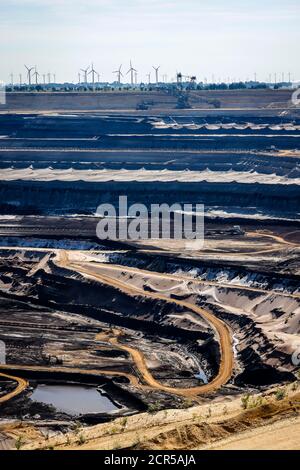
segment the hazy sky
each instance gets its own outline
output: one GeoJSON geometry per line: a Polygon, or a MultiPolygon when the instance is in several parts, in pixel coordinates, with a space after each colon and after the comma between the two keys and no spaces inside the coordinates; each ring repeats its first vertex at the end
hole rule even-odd
{"type": "Polygon", "coordinates": [[[161,74],[167,74],[169,79],[175,76],[177,70],[185,74],[195,74],[199,80],[214,75],[216,79],[230,77],[238,79],[253,78],[255,70],[259,79],[265,80],[270,73],[291,72],[294,79],[300,79],[299,47],[300,43],[300,0],[103,0],[0,0],[0,79],[8,83],[10,73],[14,72],[15,82],[20,71],[25,76],[24,63],[37,66],[39,73],[56,72],[57,81],[77,81],[79,68],[85,68],[93,61],[103,81],[112,80],[112,73],[122,62],[125,73],[128,69],[130,57],[139,72],[139,78],[144,80],[152,65],[161,65],[161,74]]]}

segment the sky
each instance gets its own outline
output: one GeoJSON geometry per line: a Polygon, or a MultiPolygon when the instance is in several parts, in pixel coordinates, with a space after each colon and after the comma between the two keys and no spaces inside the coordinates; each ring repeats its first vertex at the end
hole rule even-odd
{"type": "Polygon", "coordinates": [[[139,81],[147,81],[146,76],[150,71],[154,82],[154,66],[160,65],[160,79],[165,73],[170,80],[179,71],[187,75],[196,75],[199,81],[216,79],[253,79],[255,71],[259,80],[266,80],[270,74],[281,77],[282,72],[291,72],[293,80],[300,80],[299,48],[300,44],[300,0],[110,0],[0,0],[0,80],[9,83],[12,72],[16,83],[19,79],[19,73],[26,75],[24,64],[36,66],[40,74],[51,72],[56,74],[57,82],[77,82],[79,69],[85,68],[93,62],[96,71],[100,73],[101,81],[113,81],[113,72],[123,63],[124,81],[129,81],[128,69],[130,58],[138,72],[139,81]]]}

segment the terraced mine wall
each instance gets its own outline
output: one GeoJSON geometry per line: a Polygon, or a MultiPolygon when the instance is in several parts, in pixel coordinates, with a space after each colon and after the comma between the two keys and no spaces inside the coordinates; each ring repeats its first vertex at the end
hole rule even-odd
{"type": "Polygon", "coordinates": [[[285,185],[249,183],[250,184],[234,183],[180,182],[138,182],[134,181],[122,182],[108,182],[98,183],[78,181],[74,182],[58,181],[2,181],[0,191],[0,210],[2,214],[30,214],[43,215],[66,214],[94,214],[101,203],[110,203],[118,207],[119,196],[127,195],[129,205],[137,202],[145,204],[150,210],[150,204],[175,203],[197,203],[209,206],[234,206],[238,203],[242,208],[254,207],[276,212],[282,214],[297,213],[300,206],[300,186],[291,184],[285,185]]]}
{"type": "MultiPolygon", "coordinates": [[[[81,110],[85,111],[92,110],[135,110],[138,104],[144,101],[152,102],[151,109],[176,109],[178,95],[176,93],[160,91],[137,92],[133,91],[126,92],[118,91],[112,91],[106,92],[102,92],[35,92],[7,93],[7,101],[5,106],[0,107],[4,110],[23,110],[27,111],[34,110],[54,110],[58,111],[69,110],[81,110]]],[[[226,108],[262,108],[270,106],[277,107],[286,107],[289,103],[291,99],[291,90],[273,90],[269,89],[253,90],[248,90],[223,90],[201,91],[191,91],[189,100],[192,107],[201,108],[214,108],[214,101],[219,101],[218,107],[226,108]]]]}
{"type": "MultiPolygon", "coordinates": [[[[146,116],[136,116],[129,113],[115,113],[103,114],[97,113],[79,114],[61,114],[55,113],[51,114],[23,113],[6,113],[0,114],[0,121],[1,131],[9,133],[13,132],[16,137],[37,137],[40,132],[42,137],[92,137],[99,134],[119,133],[123,132],[129,134],[142,134],[151,131],[158,134],[169,133],[190,133],[200,129],[203,132],[220,131],[228,133],[240,130],[257,133],[260,131],[272,133],[272,126],[277,125],[281,126],[287,124],[284,129],[287,133],[294,124],[299,125],[300,119],[300,114],[296,117],[291,117],[289,113],[283,115],[271,110],[258,113],[253,109],[249,122],[247,112],[243,109],[241,114],[237,114],[236,110],[232,110],[218,117],[217,121],[214,113],[209,111],[205,114],[201,112],[193,114],[192,118],[188,115],[182,114],[181,110],[177,110],[177,115],[168,116],[169,114],[146,116]],[[184,125],[193,124],[197,127],[191,128],[184,125]],[[174,128],[175,120],[180,129],[174,128]],[[215,125],[210,130],[206,125],[215,125]],[[254,129],[253,125],[262,126],[254,129]],[[227,126],[220,128],[221,124],[227,126]],[[244,113],[247,120],[243,119],[244,113]],[[242,124],[243,128],[239,129],[242,124]]],[[[275,133],[281,129],[274,129],[275,133]]]]}
{"type": "Polygon", "coordinates": [[[188,274],[190,271],[197,272],[197,276],[205,281],[209,279],[217,279],[224,276],[225,271],[229,283],[236,279],[246,279],[252,287],[264,286],[265,289],[274,290],[280,286],[287,292],[293,293],[298,291],[299,287],[300,276],[295,274],[279,272],[280,274],[273,270],[268,269],[268,265],[258,267],[257,265],[252,267],[250,261],[246,268],[238,263],[222,260],[203,260],[191,259],[187,260],[178,258],[175,259],[166,255],[162,258],[158,258],[156,254],[135,252],[127,255],[116,253],[107,254],[107,258],[110,263],[126,266],[133,266],[139,269],[143,269],[148,271],[173,274],[179,270],[188,274]]]}
{"type": "MultiPolygon", "coordinates": [[[[212,333],[202,331],[202,326],[194,325],[192,330],[187,329],[182,325],[175,326],[171,325],[168,313],[170,307],[167,303],[154,301],[137,297],[133,298],[117,290],[98,283],[96,292],[94,282],[83,278],[72,279],[72,272],[57,267],[50,262],[51,274],[41,270],[30,276],[26,276],[28,270],[11,265],[9,271],[9,276],[21,285],[21,281],[26,277],[27,285],[22,296],[20,291],[17,295],[9,292],[0,294],[7,298],[30,302],[35,305],[41,305],[94,318],[108,324],[121,326],[138,331],[142,331],[147,335],[174,339],[183,346],[187,346],[189,351],[202,357],[209,366],[209,374],[215,375],[219,361],[219,349],[212,333]],[[107,303],[112,294],[115,300],[113,308],[107,303]],[[199,339],[203,341],[201,345],[197,344],[199,339]]],[[[290,356],[285,353],[274,348],[274,344],[267,337],[259,326],[249,317],[225,311],[220,306],[207,303],[199,297],[198,304],[213,311],[215,315],[225,321],[235,330],[241,330],[243,334],[243,340],[240,344],[239,359],[239,372],[234,379],[234,383],[240,386],[247,384],[257,386],[293,380],[294,376],[291,372],[290,356]],[[271,363],[275,358],[284,370],[279,370],[266,362],[266,356],[271,363]]],[[[39,375],[35,378],[60,379],[54,375],[48,373],[44,375],[39,375]]]]}
{"type": "Polygon", "coordinates": [[[288,124],[284,131],[285,136],[296,131],[292,128],[291,121],[296,125],[300,123],[300,111],[297,118],[296,108],[293,118],[288,114],[283,116],[271,110],[258,113],[253,111],[250,117],[244,109],[239,115],[233,109],[225,114],[216,117],[215,113],[208,112],[195,114],[191,117],[182,114],[182,110],[177,110],[177,114],[171,117],[167,114],[163,114],[159,117],[151,116],[138,117],[127,114],[101,115],[92,113],[86,114],[55,114],[51,115],[31,113],[27,114],[0,114],[0,130],[1,134],[19,138],[40,138],[92,138],[96,136],[110,134],[134,134],[138,135],[150,133],[159,134],[179,134],[204,133],[235,134],[242,130],[243,134],[278,134],[278,129],[272,129],[272,126],[288,124]],[[183,127],[189,123],[193,123],[200,128],[183,127]],[[161,120],[165,123],[166,127],[154,125],[161,120]],[[174,118],[181,129],[173,128],[174,118]],[[221,127],[227,124],[234,124],[230,127],[221,127]],[[246,121],[253,125],[246,126],[246,121]],[[213,124],[213,129],[206,127],[213,124]],[[240,125],[244,129],[237,129],[240,125]]]}
{"type": "MultiPolygon", "coordinates": [[[[32,283],[32,288],[35,292],[35,296],[9,293],[1,291],[1,297],[24,302],[29,302],[34,305],[41,305],[48,308],[57,308],[63,311],[83,315],[106,323],[131,329],[166,338],[174,338],[183,344],[200,340],[211,345],[215,349],[218,357],[218,347],[212,333],[203,332],[199,329],[191,330],[174,326],[168,322],[168,314],[175,308],[166,302],[157,302],[137,297],[133,299],[122,292],[117,293],[116,307],[112,309],[109,303],[110,295],[116,296],[116,291],[108,286],[97,283],[98,290],[95,296],[95,283],[61,277],[64,271],[60,270],[60,275],[53,275],[39,272],[38,277],[42,284],[36,287],[32,283]],[[64,298],[59,301],[60,292],[65,292],[64,298]]],[[[13,272],[18,280],[24,275],[24,270],[19,270],[14,267],[13,272]]],[[[194,346],[201,349],[200,345],[194,346]]],[[[2,275],[0,266],[0,275],[2,275]]]]}
{"type": "Polygon", "coordinates": [[[26,140],[16,140],[12,138],[8,140],[1,139],[0,144],[0,149],[13,149],[17,151],[19,149],[48,149],[58,150],[87,149],[109,149],[113,150],[122,149],[134,149],[141,150],[145,149],[186,150],[204,150],[208,151],[227,150],[251,150],[255,148],[257,150],[270,150],[271,147],[280,149],[293,150],[298,146],[298,136],[283,136],[273,135],[272,138],[264,135],[248,136],[244,136],[242,142],[238,136],[224,135],[217,136],[215,135],[175,136],[169,135],[157,137],[153,135],[135,136],[121,135],[115,136],[106,135],[93,140],[84,141],[76,139],[72,139],[63,142],[58,139],[54,139],[50,142],[44,139],[26,140]]]}
{"type": "MultiPolygon", "coordinates": [[[[130,296],[107,285],[85,279],[77,274],[77,279],[72,278],[75,272],[59,268],[51,262],[52,272],[48,273],[41,269],[32,276],[27,277],[27,269],[11,265],[9,274],[5,274],[8,268],[0,266],[0,279],[4,279],[9,282],[8,278],[14,279],[20,287],[17,295],[13,292],[1,291],[1,297],[41,306],[57,310],[83,315],[87,317],[96,319],[106,324],[129,328],[138,332],[142,331],[147,335],[161,338],[176,339],[177,344],[187,348],[204,359],[209,365],[209,373],[213,375],[217,373],[220,356],[219,345],[212,330],[203,323],[203,327],[195,324],[191,330],[182,325],[174,326],[171,321],[168,314],[181,311],[181,307],[177,306],[175,311],[173,303],[135,296],[130,296]],[[26,279],[27,285],[22,288],[21,283],[26,279]],[[115,299],[112,306],[111,298],[115,299]]],[[[35,362],[39,362],[39,356],[37,352],[35,362]]],[[[44,364],[41,356],[40,363],[44,364]]],[[[123,365],[123,372],[127,366],[123,365]]]]}
{"type": "Polygon", "coordinates": [[[81,151],[79,158],[76,152],[68,151],[61,152],[57,151],[37,152],[39,151],[14,151],[9,160],[3,158],[0,162],[0,169],[4,169],[14,167],[14,169],[46,169],[50,167],[56,170],[66,170],[71,168],[75,170],[100,170],[104,168],[112,170],[137,170],[142,168],[148,170],[159,170],[164,169],[181,171],[188,169],[195,171],[204,171],[208,169],[212,171],[226,171],[247,172],[256,171],[263,174],[274,174],[291,178],[298,178],[299,174],[297,160],[292,157],[285,156],[280,157],[280,164],[277,156],[251,154],[244,152],[232,154],[231,152],[215,153],[212,158],[211,153],[199,152],[196,156],[191,152],[185,152],[178,155],[171,152],[159,152],[149,155],[142,151],[133,153],[129,151],[121,154],[117,152],[105,152],[94,153],[81,151]]]}

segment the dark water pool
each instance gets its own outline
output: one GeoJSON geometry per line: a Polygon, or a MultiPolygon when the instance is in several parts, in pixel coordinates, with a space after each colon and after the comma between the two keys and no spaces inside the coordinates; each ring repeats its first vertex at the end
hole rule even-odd
{"type": "Polygon", "coordinates": [[[39,384],[31,396],[32,401],[38,402],[54,406],[59,411],[65,412],[69,414],[75,415],[93,413],[97,413],[110,412],[118,409],[108,397],[104,396],[94,387],[78,385],[53,385],[39,384]]]}

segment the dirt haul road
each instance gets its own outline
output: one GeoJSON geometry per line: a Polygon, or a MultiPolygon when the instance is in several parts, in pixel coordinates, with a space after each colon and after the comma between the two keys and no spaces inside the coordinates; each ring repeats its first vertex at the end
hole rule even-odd
{"type": "MultiPolygon", "coordinates": [[[[137,377],[132,374],[125,372],[115,371],[117,370],[112,371],[107,369],[84,369],[73,367],[60,367],[52,366],[50,367],[38,365],[30,365],[16,364],[12,365],[2,365],[0,366],[2,370],[8,369],[11,371],[34,372],[49,372],[49,376],[52,373],[62,373],[87,375],[92,375],[101,377],[105,376],[118,377],[126,377],[132,385],[136,386],[140,386],[139,382],[137,377]]],[[[23,380],[16,377],[12,378],[10,378],[19,381],[23,380]]],[[[13,397],[6,395],[5,398],[8,397],[5,401],[13,397]]],[[[6,377],[11,377],[4,374],[0,374],[6,377]]],[[[21,390],[17,393],[19,393],[23,390],[21,390]]]]}
{"type": "Polygon", "coordinates": [[[180,281],[182,282],[203,285],[214,286],[222,288],[228,288],[232,290],[240,290],[252,292],[256,292],[271,295],[269,294],[274,294],[279,295],[283,297],[289,297],[299,299],[300,297],[300,293],[290,293],[279,291],[247,286],[241,285],[240,286],[233,284],[221,282],[213,281],[206,281],[201,279],[193,278],[192,276],[177,274],[164,274],[154,271],[149,271],[139,268],[125,266],[121,265],[97,262],[91,261],[90,264],[101,269],[109,271],[123,272],[147,276],[149,278],[160,278],[166,280],[180,281]]]}
{"type": "MultiPolygon", "coordinates": [[[[67,268],[111,286],[130,295],[146,297],[174,304],[191,310],[206,320],[212,327],[215,331],[218,337],[220,346],[220,366],[217,376],[208,384],[190,388],[179,388],[166,386],[162,384],[154,378],[148,369],[144,355],[139,351],[131,347],[118,344],[125,350],[130,353],[145,382],[153,388],[161,390],[167,393],[175,394],[187,397],[195,396],[206,393],[213,392],[229,381],[232,375],[234,360],[231,337],[229,330],[226,324],[217,318],[211,313],[203,309],[184,300],[172,299],[162,294],[149,292],[112,278],[103,274],[97,274],[87,267],[84,267],[79,264],[71,263],[65,250],[61,250],[57,264],[62,267],[67,268]]],[[[118,341],[118,334],[114,341],[115,345],[118,341]]]]}
{"type": "Polygon", "coordinates": [[[0,378],[2,377],[9,380],[16,382],[17,382],[17,387],[11,392],[1,397],[0,398],[0,403],[3,403],[13,398],[18,395],[22,392],[27,388],[28,384],[27,380],[18,377],[7,375],[3,373],[0,373],[0,378]]]}

